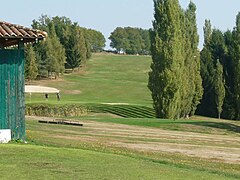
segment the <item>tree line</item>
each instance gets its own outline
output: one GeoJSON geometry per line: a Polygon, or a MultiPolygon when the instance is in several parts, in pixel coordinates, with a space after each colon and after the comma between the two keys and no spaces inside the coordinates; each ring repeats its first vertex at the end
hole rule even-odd
{"type": "Polygon", "coordinates": [[[43,14],[38,20],[33,20],[32,28],[42,30],[48,32],[48,37],[44,42],[36,43],[33,47],[29,45],[26,49],[26,58],[25,71],[26,79],[30,80],[34,79],[38,76],[53,76],[53,75],[57,78],[59,74],[64,72],[66,68],[67,69],[73,69],[78,68],[85,63],[87,59],[91,57],[92,52],[101,52],[105,46],[106,41],[102,33],[98,31],[81,27],[77,23],[73,23],[69,18],[56,16],[51,18],[43,14]]]}
{"type": "MultiPolygon", "coordinates": [[[[81,27],[76,23],[72,22],[69,18],[56,16],[52,18],[46,15],[42,15],[39,19],[32,21],[32,28],[42,30],[47,32],[48,36],[45,41],[34,44],[34,46],[27,46],[25,51],[26,55],[25,74],[26,79],[30,81],[39,77],[50,77],[54,76],[56,78],[67,69],[73,69],[78,68],[85,63],[87,59],[91,58],[92,52],[102,52],[106,42],[105,38],[101,32],[91,29],[81,27]]],[[[112,35],[108,38],[111,40],[110,46],[115,49],[119,53],[149,55],[150,53],[150,43],[149,30],[145,30],[140,28],[124,27],[126,28],[118,27],[110,34],[112,35]]]]}
{"type": "Polygon", "coordinates": [[[196,114],[213,117],[232,119],[240,120],[240,12],[237,16],[236,21],[236,25],[232,31],[222,32],[218,29],[212,28],[209,20],[205,20],[204,33],[204,47],[200,52],[198,49],[199,37],[197,33],[196,16],[196,7],[194,3],[190,2],[186,10],[182,9],[179,4],[178,0],[154,0],[154,16],[153,27],[150,31],[151,48],[152,58],[151,71],[149,74],[149,79],[148,86],[152,94],[153,104],[157,116],[161,118],[174,119],[187,117],[196,114]]]}
{"type": "Polygon", "coordinates": [[[214,117],[222,117],[228,119],[240,119],[240,12],[236,17],[236,25],[231,32],[230,30],[223,32],[218,29],[214,28],[212,29],[210,21],[208,20],[205,21],[204,32],[204,46],[201,52],[201,73],[203,81],[204,92],[201,105],[199,107],[197,113],[202,115],[214,117]]]}

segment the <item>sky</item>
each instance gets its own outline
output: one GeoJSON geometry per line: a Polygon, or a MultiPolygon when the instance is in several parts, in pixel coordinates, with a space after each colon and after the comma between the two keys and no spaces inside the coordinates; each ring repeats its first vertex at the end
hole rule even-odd
{"type": "MultiPolygon", "coordinates": [[[[38,19],[42,14],[52,16],[65,16],[69,18],[74,22],[78,22],[80,26],[97,30],[103,33],[106,39],[107,40],[113,30],[117,27],[128,27],[126,26],[148,29],[152,27],[153,15],[153,0],[79,0],[43,0],[39,1],[27,0],[11,0],[11,2],[4,0],[0,0],[1,4],[1,13],[0,20],[29,27],[31,27],[32,19],[38,19]]],[[[203,42],[203,27],[205,19],[210,19],[213,27],[215,27],[223,31],[234,28],[237,13],[240,12],[240,0],[191,0],[197,5],[197,21],[200,38],[200,42],[199,46],[201,49],[203,42]]],[[[181,5],[185,10],[190,0],[179,0],[181,5]]],[[[109,40],[105,49],[109,49],[109,40]]]]}

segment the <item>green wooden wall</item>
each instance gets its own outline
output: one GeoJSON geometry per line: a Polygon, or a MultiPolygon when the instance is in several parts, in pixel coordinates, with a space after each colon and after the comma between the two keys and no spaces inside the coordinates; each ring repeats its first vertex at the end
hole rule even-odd
{"type": "Polygon", "coordinates": [[[24,86],[25,88],[24,79],[24,49],[1,49],[0,52],[0,129],[11,129],[12,133],[12,139],[18,139],[25,140],[25,105],[24,86]]]}

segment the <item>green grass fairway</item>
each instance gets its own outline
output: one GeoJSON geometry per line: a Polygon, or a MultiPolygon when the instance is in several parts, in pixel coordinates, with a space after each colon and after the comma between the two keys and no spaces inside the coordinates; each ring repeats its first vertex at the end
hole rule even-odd
{"type": "MultiPolygon", "coordinates": [[[[58,88],[61,92],[61,101],[58,102],[55,95],[50,95],[48,103],[63,103],[63,104],[70,103],[125,103],[151,106],[152,102],[150,92],[147,87],[148,77],[148,73],[150,70],[151,57],[147,56],[129,56],[119,55],[97,54],[93,54],[93,58],[88,61],[86,67],[73,74],[64,75],[61,80],[57,80],[36,82],[33,84],[48,86],[58,88]]],[[[39,95],[33,94],[31,101],[32,103],[39,102],[45,102],[44,95],[39,95]]],[[[27,103],[30,103],[30,98],[28,93],[26,97],[27,103]]]]}
{"type": "Polygon", "coordinates": [[[210,173],[173,167],[168,165],[163,165],[145,160],[137,159],[118,155],[101,153],[97,152],[77,149],[57,148],[44,147],[27,145],[1,145],[0,158],[1,165],[0,174],[1,179],[45,179],[137,179],[177,179],[182,178],[191,180],[194,179],[214,179],[218,180],[223,179],[228,179],[228,178],[210,173]],[[12,171],[8,172],[10,168],[12,171]]]}

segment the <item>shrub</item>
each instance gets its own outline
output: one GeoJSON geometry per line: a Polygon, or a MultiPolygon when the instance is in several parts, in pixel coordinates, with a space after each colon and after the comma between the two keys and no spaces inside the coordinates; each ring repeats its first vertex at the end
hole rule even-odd
{"type": "Polygon", "coordinates": [[[37,116],[54,117],[58,117],[77,116],[82,116],[87,114],[88,112],[88,108],[82,105],[77,105],[73,104],[69,105],[59,105],[41,104],[27,104],[26,107],[25,111],[26,115],[33,116],[37,116]]]}

